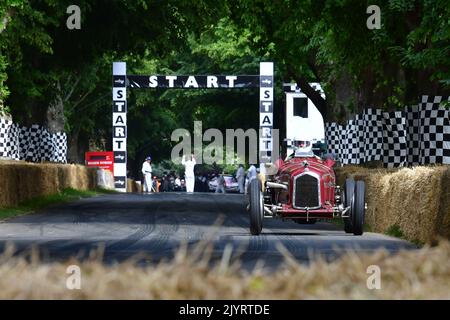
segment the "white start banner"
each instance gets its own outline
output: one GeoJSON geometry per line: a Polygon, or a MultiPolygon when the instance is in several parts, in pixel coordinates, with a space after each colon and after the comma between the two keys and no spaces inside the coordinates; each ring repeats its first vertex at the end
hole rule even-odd
{"type": "Polygon", "coordinates": [[[274,68],[272,62],[260,62],[260,126],[259,149],[260,154],[259,155],[260,163],[270,163],[272,158],[273,136],[273,116],[274,96],[274,68]]]}
{"type": "Polygon", "coordinates": [[[113,83],[112,94],[113,106],[112,127],[114,160],[114,180],[116,190],[126,192],[127,178],[127,88],[135,89],[152,89],[156,88],[169,89],[173,88],[182,89],[228,89],[259,88],[259,111],[260,115],[259,158],[259,163],[267,163],[272,161],[273,137],[273,117],[274,95],[274,67],[273,62],[260,62],[260,75],[126,75],[126,62],[113,62],[113,83]]]}
{"type": "Polygon", "coordinates": [[[127,148],[127,101],[126,88],[126,62],[113,62],[113,87],[112,91],[113,105],[113,124],[112,122],[113,130],[113,141],[114,163],[114,183],[116,191],[126,192],[127,174],[127,158],[126,154],[127,148]]]}

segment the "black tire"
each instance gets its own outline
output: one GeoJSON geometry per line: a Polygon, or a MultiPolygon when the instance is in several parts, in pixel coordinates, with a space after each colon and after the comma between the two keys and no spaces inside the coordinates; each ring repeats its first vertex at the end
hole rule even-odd
{"type": "Polygon", "coordinates": [[[363,229],[365,214],[365,185],[364,181],[357,181],[355,190],[354,199],[354,204],[352,212],[352,219],[353,235],[363,235],[363,229]]]}
{"type": "MultiPolygon", "coordinates": [[[[352,207],[352,199],[354,195],[355,187],[355,182],[353,179],[349,178],[345,180],[344,193],[344,206],[347,207],[352,207]]],[[[350,218],[343,218],[344,225],[344,229],[346,233],[353,233],[352,221],[351,214],[352,209],[350,209],[349,214],[350,214],[350,218]]]]}
{"type": "Polygon", "coordinates": [[[252,235],[259,235],[262,230],[262,223],[264,211],[263,206],[263,198],[261,190],[261,183],[259,179],[254,179],[250,182],[249,189],[249,200],[250,208],[249,212],[250,216],[250,231],[252,235]]]}

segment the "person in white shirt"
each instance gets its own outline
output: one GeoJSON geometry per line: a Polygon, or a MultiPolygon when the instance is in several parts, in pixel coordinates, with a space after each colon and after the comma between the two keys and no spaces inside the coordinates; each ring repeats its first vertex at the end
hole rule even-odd
{"type": "Polygon", "coordinates": [[[249,168],[248,170],[246,183],[245,192],[247,195],[248,190],[247,190],[250,183],[253,179],[257,178],[257,172],[256,167],[252,164],[249,168]]]}
{"type": "Polygon", "coordinates": [[[249,183],[255,178],[257,177],[257,171],[256,167],[252,164],[249,168],[247,178],[248,176],[249,182],[249,183]]]}
{"type": "Polygon", "coordinates": [[[224,172],[220,173],[216,180],[217,184],[216,188],[215,193],[226,193],[225,188],[225,183],[224,172]]]}
{"type": "Polygon", "coordinates": [[[178,191],[182,190],[181,189],[181,181],[179,176],[176,176],[175,183],[174,181],[175,186],[175,190],[178,191]]]}
{"type": "Polygon", "coordinates": [[[142,166],[142,171],[144,178],[144,185],[143,192],[146,193],[150,193],[152,189],[152,175],[151,158],[149,155],[145,160],[142,166]]]}
{"type": "Polygon", "coordinates": [[[196,161],[193,154],[192,154],[189,161],[185,159],[187,158],[183,155],[182,161],[182,165],[184,165],[185,169],[186,189],[187,192],[194,192],[195,178],[194,172],[194,168],[196,164],[196,161]]]}
{"type": "Polygon", "coordinates": [[[239,190],[239,191],[242,195],[244,193],[245,177],[245,172],[244,168],[242,164],[240,164],[238,169],[236,173],[236,178],[238,182],[239,190]]]}

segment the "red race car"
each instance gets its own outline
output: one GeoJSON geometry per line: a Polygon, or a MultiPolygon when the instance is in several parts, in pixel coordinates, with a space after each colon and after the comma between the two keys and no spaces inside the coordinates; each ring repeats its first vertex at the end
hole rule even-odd
{"type": "Polygon", "coordinates": [[[249,183],[248,194],[248,209],[250,217],[250,228],[251,234],[256,235],[261,234],[264,218],[272,218],[291,219],[298,223],[310,224],[322,219],[343,218],[345,232],[357,235],[362,235],[366,207],[365,198],[365,181],[355,181],[351,179],[347,179],[342,189],[336,185],[336,178],[334,170],[335,161],[330,157],[320,158],[313,153],[311,143],[306,141],[295,148],[295,152],[284,161],[280,159],[277,164],[266,166],[265,181],[254,179],[249,183]]]}

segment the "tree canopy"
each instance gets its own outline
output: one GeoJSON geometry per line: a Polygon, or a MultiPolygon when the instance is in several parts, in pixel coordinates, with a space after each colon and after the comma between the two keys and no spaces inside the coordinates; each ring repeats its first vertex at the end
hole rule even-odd
{"type": "MultiPolygon", "coordinates": [[[[274,61],[277,84],[275,114],[277,127],[283,126],[283,100],[281,82],[295,81],[321,111],[327,120],[341,120],[369,106],[392,110],[417,102],[420,94],[450,94],[450,6],[448,0],[385,0],[373,1],[347,0],[230,0],[217,2],[205,1],[164,1],[144,0],[134,1],[78,0],[81,11],[81,30],[70,30],[66,27],[68,0],[5,0],[0,3],[0,113],[10,113],[15,121],[25,124],[40,123],[55,131],[64,130],[69,134],[70,143],[69,158],[73,161],[81,161],[90,144],[111,149],[111,66],[113,61],[127,61],[129,74],[257,74],[260,61],[274,61]],[[381,28],[370,30],[366,24],[369,15],[365,12],[369,5],[378,5],[381,12],[381,28]],[[326,93],[326,100],[309,86],[309,82],[320,82],[326,93]]],[[[253,90],[244,91],[202,90],[141,91],[135,90],[129,96],[129,157],[131,162],[141,160],[145,154],[152,153],[155,159],[168,158],[171,147],[170,134],[174,128],[192,128],[194,120],[202,120],[204,128],[212,127],[220,129],[258,127],[257,92],[253,90]]]]}

